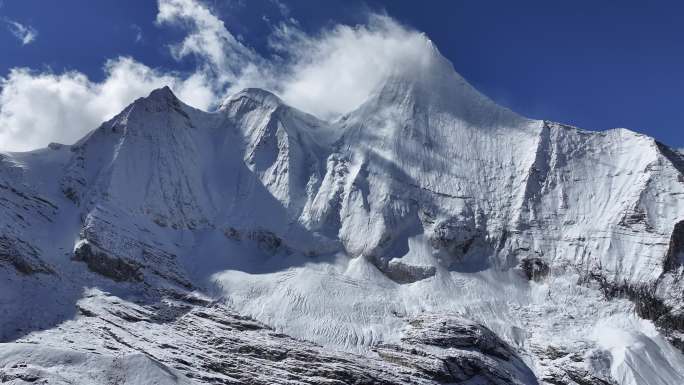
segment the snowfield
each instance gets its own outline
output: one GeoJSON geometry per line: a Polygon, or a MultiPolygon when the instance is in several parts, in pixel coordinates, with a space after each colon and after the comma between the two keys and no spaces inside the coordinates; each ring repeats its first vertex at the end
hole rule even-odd
{"type": "Polygon", "coordinates": [[[426,38],[430,52],[417,73],[396,68],[364,104],[331,122],[285,105],[274,93],[249,88],[226,99],[215,113],[197,110],[184,104],[166,87],[136,101],[73,145],[53,144],[41,151],[0,154],[0,383],[93,384],[352,384],[455,383],[462,384],[671,385],[684,383],[684,267],[684,155],[644,135],[624,129],[592,132],[552,122],[528,119],[496,104],[470,86],[426,38]]]}

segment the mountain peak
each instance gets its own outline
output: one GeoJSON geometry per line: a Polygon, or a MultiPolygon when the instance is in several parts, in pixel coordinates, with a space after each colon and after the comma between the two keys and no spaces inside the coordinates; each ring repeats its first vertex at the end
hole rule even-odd
{"type": "Polygon", "coordinates": [[[146,100],[149,103],[171,105],[176,105],[180,104],[180,101],[172,91],[169,86],[164,86],[154,90],[146,97],[142,99],[146,100]]]}
{"type": "Polygon", "coordinates": [[[172,108],[176,109],[181,105],[181,101],[179,100],[168,86],[166,86],[153,90],[148,96],[139,98],[132,104],[142,106],[147,110],[156,111],[163,111],[172,108]]]}
{"type": "Polygon", "coordinates": [[[278,96],[271,92],[260,88],[246,88],[230,96],[221,103],[219,110],[224,110],[228,109],[230,105],[241,100],[249,100],[265,106],[276,107],[285,104],[278,96]]]}
{"type": "MultiPolygon", "coordinates": [[[[339,348],[384,359],[372,366],[387,373],[392,362],[407,362],[411,368],[426,368],[415,381],[407,374],[384,383],[418,383],[445,361],[447,374],[425,384],[471,378],[454,372],[464,362],[468,373],[493,374],[500,383],[529,384],[540,382],[533,378],[512,382],[499,376],[523,364],[515,358],[518,353],[540,379],[561,383],[577,374],[589,383],[657,384],[620,379],[655,372],[662,383],[684,384],[682,357],[675,355],[682,334],[684,279],[684,158],[647,137],[622,129],[592,133],[553,123],[526,119],[484,97],[463,79],[427,38],[421,38],[373,88],[364,105],[334,122],[322,121],[286,105],[272,92],[250,87],[227,98],[218,113],[199,111],[179,101],[168,86],[141,98],[67,150],[0,155],[0,299],[0,341],[15,339],[34,349],[24,354],[8,344],[0,344],[0,367],[31,361],[11,371],[41,378],[48,371],[103,371],[94,359],[111,359],[114,368],[175,368],[199,383],[232,374],[225,350],[215,349],[214,341],[234,338],[225,331],[255,332],[252,316],[282,334],[248,335],[252,345],[238,358],[250,372],[242,377],[248,383],[253,373],[268,381],[252,364],[263,346],[302,345],[307,339],[329,348],[339,348]],[[57,359],[35,363],[51,344],[60,348],[53,356],[82,352],[74,366],[57,359]],[[185,327],[188,335],[175,346],[191,347],[191,353],[160,344],[159,336],[172,332],[176,342],[185,327]],[[224,328],[223,304],[229,304],[241,323],[224,328]],[[129,355],[156,357],[151,365],[125,365],[129,355]],[[488,362],[508,356],[501,366],[473,366],[477,356],[488,362]],[[450,318],[455,311],[492,328],[485,330],[466,320],[450,318]],[[452,352],[465,348],[463,356],[436,357],[437,348],[452,352]],[[627,335],[618,344],[604,330],[627,335]],[[426,340],[430,350],[421,350],[409,344],[426,340]],[[610,371],[619,380],[594,380],[610,371]],[[115,294],[92,294],[98,287],[115,294]],[[639,322],[636,315],[651,319],[652,323],[639,322]]],[[[338,352],[312,380],[338,375],[345,352],[338,352]]],[[[77,383],[108,383],[125,375],[106,367],[107,377],[71,381],[77,383]]],[[[266,362],[273,376],[289,373],[288,359],[266,362]]],[[[360,373],[368,379],[358,366],[345,373],[360,373]]],[[[281,357],[282,349],[264,354],[281,357]]]]}
{"type": "Polygon", "coordinates": [[[147,99],[158,100],[173,100],[177,99],[175,95],[172,91],[168,85],[166,85],[162,87],[154,90],[148,95],[147,99]]]}
{"type": "Polygon", "coordinates": [[[501,106],[480,92],[465,80],[455,69],[451,62],[441,54],[439,50],[429,38],[422,36],[419,43],[421,47],[414,53],[408,53],[406,58],[392,68],[367,99],[351,116],[361,113],[364,117],[375,116],[389,106],[397,113],[397,107],[409,116],[419,111],[431,111],[448,114],[460,120],[483,126],[510,124],[512,122],[516,125],[526,123],[526,119],[505,107],[501,106]]]}

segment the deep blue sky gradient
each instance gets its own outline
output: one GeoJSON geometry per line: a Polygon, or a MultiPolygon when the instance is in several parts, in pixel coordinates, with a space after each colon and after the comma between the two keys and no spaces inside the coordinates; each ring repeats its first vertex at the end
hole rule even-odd
{"type": "MultiPolygon", "coordinates": [[[[684,1],[497,1],[491,0],[418,2],[406,0],[385,1],[369,0],[298,1],[287,2],[291,17],[297,19],[305,30],[314,33],[327,25],[339,23],[363,23],[366,10],[385,11],[394,18],[427,34],[462,75],[481,91],[500,103],[526,116],[553,120],[595,130],[624,127],[649,134],[674,147],[684,147],[684,1]]],[[[4,28],[0,30],[0,76],[5,76],[10,68],[20,66],[42,70],[49,68],[56,72],[72,69],[84,72],[94,81],[103,78],[102,66],[108,58],[126,54],[149,66],[184,71],[194,68],[191,58],[178,64],[169,54],[167,44],[181,40],[183,31],[153,25],[158,6],[154,0],[5,0],[0,8],[0,16],[34,26],[39,34],[34,43],[24,46],[4,28]],[[142,29],[143,41],[136,43],[133,24],[142,29]]],[[[215,1],[207,1],[220,15],[233,34],[241,36],[248,45],[264,51],[270,26],[262,19],[263,14],[276,22],[284,16],[270,0],[215,1]]]]}

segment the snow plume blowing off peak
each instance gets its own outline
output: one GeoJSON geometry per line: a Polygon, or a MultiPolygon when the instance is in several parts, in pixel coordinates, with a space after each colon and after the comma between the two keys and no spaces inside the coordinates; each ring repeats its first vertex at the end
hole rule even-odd
{"type": "Polygon", "coordinates": [[[339,25],[315,39],[294,36],[285,29],[280,29],[279,36],[288,36],[294,47],[295,57],[292,65],[276,84],[275,91],[281,95],[286,102],[298,108],[323,118],[330,118],[350,111],[362,104],[375,89],[391,76],[400,76],[425,74],[442,59],[430,40],[424,34],[405,28],[387,16],[371,15],[368,24],[354,27],[339,25]]]}
{"type": "Polygon", "coordinates": [[[168,46],[172,55],[178,62],[192,58],[196,62],[195,69],[189,73],[150,67],[130,57],[114,57],[104,64],[105,78],[99,82],[78,71],[59,73],[16,67],[5,75],[0,75],[0,151],[25,151],[45,146],[51,142],[72,143],[103,121],[109,119],[133,100],[168,84],[181,100],[196,108],[210,110],[217,108],[225,98],[245,88],[254,87],[266,89],[279,95],[286,103],[324,119],[333,119],[360,106],[377,87],[391,75],[427,73],[427,68],[443,60],[425,35],[402,25],[387,15],[369,14],[365,23],[358,25],[334,25],[309,35],[291,18],[273,25],[268,41],[267,52],[258,52],[237,39],[209,6],[199,0],[159,0],[155,25],[159,28],[175,28],[186,32],[185,38],[168,46]]]}

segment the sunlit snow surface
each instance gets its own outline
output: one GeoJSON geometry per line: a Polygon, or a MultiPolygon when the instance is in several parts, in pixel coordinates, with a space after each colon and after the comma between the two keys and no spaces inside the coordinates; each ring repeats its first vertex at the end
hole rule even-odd
{"type": "Polygon", "coordinates": [[[552,345],[585,357],[601,370],[609,371],[619,384],[675,384],[684,382],[684,359],[679,351],[666,342],[650,321],[639,319],[634,313],[633,306],[626,300],[605,301],[598,290],[577,285],[577,275],[551,277],[546,284],[526,283],[518,273],[488,270],[476,273],[439,272],[435,277],[410,284],[397,284],[389,280],[372,265],[362,258],[348,260],[342,259],[336,263],[310,264],[280,272],[261,274],[249,274],[238,271],[225,271],[215,275],[233,306],[241,312],[251,315],[292,335],[361,352],[378,341],[394,341],[401,335],[401,317],[424,312],[441,313],[456,313],[484,324],[512,345],[520,349],[529,365],[541,374],[547,369],[534,359],[534,351],[552,345]]]}
{"type": "MultiPolygon", "coordinates": [[[[682,305],[681,255],[671,253],[674,224],[684,219],[684,159],[648,137],[623,129],[595,133],[545,121],[528,120],[498,106],[475,90],[434,50],[422,73],[393,73],[361,107],[329,123],[284,105],[274,94],[252,88],[228,98],[217,112],[205,113],[184,105],[166,88],[134,103],[73,146],[57,146],[33,152],[0,155],[0,306],[0,367],[31,361],[36,373],[52,373],[56,383],[105,381],[85,371],[130,374],[125,383],[184,383],[185,377],[142,356],[119,357],[107,351],[107,334],[86,333],[95,318],[83,306],[114,314],[125,308],[144,314],[169,293],[191,294],[219,302],[291,336],[316,342],[328,348],[373,356],[376,344],[399,342],[409,317],[421,314],[457,314],[485,325],[513,347],[542,382],[570,365],[623,385],[684,384],[684,358],[651,321],[639,319],[633,303],[619,295],[607,300],[602,284],[652,288],[659,301],[675,310],[682,305]],[[526,260],[538,261],[545,268],[542,276],[529,279],[520,265],[526,260]],[[109,359],[87,353],[89,345],[109,359]]],[[[157,341],[165,329],[131,321],[127,338],[139,342],[157,341]]]]}

